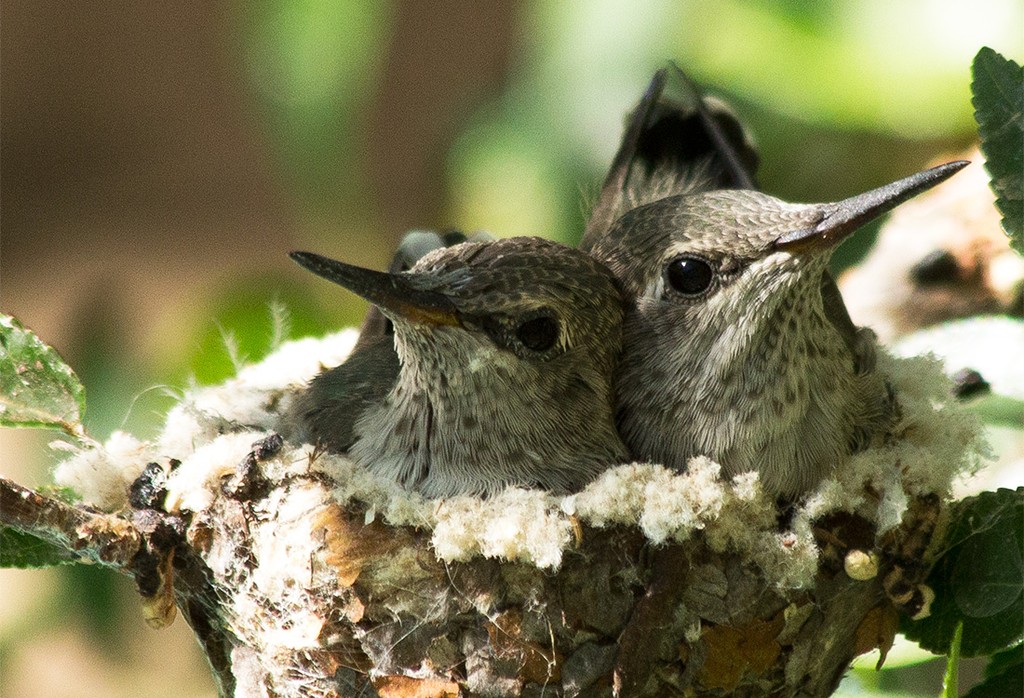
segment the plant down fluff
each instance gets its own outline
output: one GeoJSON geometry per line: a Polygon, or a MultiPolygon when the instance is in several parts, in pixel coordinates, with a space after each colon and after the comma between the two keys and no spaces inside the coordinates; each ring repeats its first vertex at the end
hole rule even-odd
{"type": "MultiPolygon", "coordinates": [[[[896,388],[902,415],[886,444],[848,457],[798,506],[787,530],[778,530],[776,503],[764,493],[754,472],[723,480],[719,465],[704,457],[691,458],[686,472],[678,473],[656,464],[628,463],[609,469],[578,493],[560,498],[541,491],[511,488],[487,500],[465,495],[435,501],[377,479],[345,457],[316,452],[312,445],[288,444],[260,466],[271,484],[316,474],[315,485],[279,487],[261,503],[267,530],[254,535],[256,557],[266,572],[253,582],[267,586],[264,592],[288,594],[290,570],[304,570],[315,542],[311,532],[316,513],[333,506],[365,512],[365,521],[430,530],[433,551],[442,562],[466,561],[478,555],[557,569],[566,551],[577,543],[579,524],[595,527],[636,526],[654,544],[685,540],[700,533],[714,551],[732,550],[753,560],[779,589],[801,589],[812,585],[819,556],[811,523],[830,512],[849,511],[876,523],[880,534],[898,525],[912,496],[934,493],[947,498],[957,477],[972,472],[986,453],[978,420],[951,400],[951,386],[935,359],[919,357],[898,359],[882,352],[878,364],[896,388]]],[[[126,507],[128,487],[149,462],[181,461],[169,474],[166,510],[202,514],[222,496],[222,482],[234,475],[257,441],[273,433],[295,392],[323,367],[342,362],[356,339],[354,330],[346,330],[319,340],[305,339],[287,344],[258,364],[250,365],[220,386],[190,388],[168,415],[162,434],[149,443],[117,432],[102,447],[78,451],[56,469],[57,483],[74,489],[86,503],[110,512],[126,507]]],[[[295,622],[287,632],[302,634],[302,623],[295,622]]]]}

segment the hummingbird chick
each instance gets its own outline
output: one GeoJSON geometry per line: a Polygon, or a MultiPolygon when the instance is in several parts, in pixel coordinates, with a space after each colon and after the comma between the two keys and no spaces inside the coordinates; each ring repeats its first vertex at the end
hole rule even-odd
{"type": "Polygon", "coordinates": [[[471,242],[431,251],[405,273],[368,271],[307,252],[291,253],[297,264],[368,299],[394,324],[393,351],[380,340],[377,351],[365,350],[314,378],[292,407],[290,415],[298,440],[317,443],[331,452],[343,452],[374,473],[431,497],[493,493],[509,485],[535,486],[562,493],[578,489],[603,470],[629,458],[614,426],[611,379],[621,348],[622,299],[611,273],[584,253],[542,239],[516,238],[489,242],[471,242]]]}
{"type": "Polygon", "coordinates": [[[616,377],[618,427],[633,456],[682,469],[691,456],[706,455],[720,463],[726,476],[756,470],[766,490],[780,497],[797,497],[815,485],[851,452],[865,447],[872,435],[890,424],[895,407],[885,379],[837,321],[826,268],[833,249],[860,226],[955,173],[968,163],[952,162],[834,204],[789,204],[757,191],[724,189],[671,195],[627,211],[607,230],[584,241],[584,248],[616,274],[626,296],[627,308],[623,329],[623,356],[616,377]]]}

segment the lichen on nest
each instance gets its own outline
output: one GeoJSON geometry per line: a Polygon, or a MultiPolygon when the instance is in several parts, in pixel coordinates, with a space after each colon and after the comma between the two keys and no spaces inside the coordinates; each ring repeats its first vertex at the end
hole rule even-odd
{"type": "MultiPolygon", "coordinates": [[[[852,512],[872,522],[880,534],[898,525],[912,497],[934,493],[947,498],[954,479],[972,471],[986,454],[978,419],[952,401],[949,384],[936,360],[922,357],[896,359],[882,352],[878,361],[894,386],[901,408],[901,419],[885,442],[850,457],[796,507],[785,530],[779,530],[777,504],[762,489],[754,472],[725,481],[717,464],[704,457],[691,458],[686,473],[674,472],[656,464],[630,463],[609,469],[580,492],[565,497],[513,487],[491,497],[460,496],[434,501],[377,479],[344,456],[318,452],[310,445],[287,444],[275,455],[260,464],[265,478],[272,484],[303,476],[327,483],[322,508],[331,504],[365,512],[365,520],[429,530],[432,549],[442,562],[464,561],[479,556],[529,563],[548,570],[558,568],[566,551],[577,545],[580,527],[636,526],[653,545],[685,540],[699,533],[714,552],[732,551],[752,559],[779,589],[800,589],[812,586],[819,552],[812,533],[813,522],[832,512],[852,512]]],[[[190,388],[168,415],[162,434],[149,443],[117,432],[101,447],[78,451],[57,469],[57,482],[78,492],[86,503],[108,511],[125,507],[127,488],[149,462],[181,462],[168,474],[166,510],[201,513],[222,496],[222,481],[234,474],[257,442],[274,432],[291,398],[319,369],[342,362],[356,339],[354,330],[346,330],[318,340],[306,339],[288,343],[259,363],[246,367],[221,386],[190,388]]],[[[263,514],[269,522],[282,515],[269,499],[263,514]]]]}

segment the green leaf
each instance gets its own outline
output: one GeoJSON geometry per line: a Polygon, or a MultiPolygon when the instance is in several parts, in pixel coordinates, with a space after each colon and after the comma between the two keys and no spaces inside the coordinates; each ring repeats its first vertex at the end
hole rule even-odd
{"type": "Polygon", "coordinates": [[[37,568],[73,563],[77,560],[67,551],[59,548],[39,538],[9,527],[0,527],[0,568],[37,568]]]}
{"type": "Polygon", "coordinates": [[[45,344],[32,332],[26,329],[12,317],[0,314],[0,425],[7,426],[59,428],[77,437],[83,436],[81,418],[85,408],[85,392],[75,373],[64,362],[54,349],[45,344]]]}
{"type": "Polygon", "coordinates": [[[984,680],[969,691],[964,698],[1003,698],[1009,696],[1024,696],[1024,643],[1011,649],[994,655],[985,670],[984,680]]]}
{"type": "Polygon", "coordinates": [[[946,669],[943,680],[943,688],[940,698],[958,698],[958,675],[963,628],[963,622],[957,624],[951,644],[948,656],[946,669]]]}
{"type": "Polygon", "coordinates": [[[936,595],[929,617],[918,621],[904,620],[902,630],[908,637],[919,642],[923,648],[936,653],[949,653],[957,626],[963,624],[961,655],[965,657],[983,656],[1019,644],[1024,638],[1024,487],[1016,490],[1001,489],[966,499],[954,505],[943,548],[945,552],[937,561],[926,582],[936,595]]]}
{"type": "Polygon", "coordinates": [[[1020,597],[1024,567],[1024,558],[1018,546],[1007,545],[1007,540],[995,531],[973,535],[963,542],[959,555],[952,569],[951,578],[956,605],[969,618],[987,618],[1004,610],[1020,597]]]}
{"type": "Polygon", "coordinates": [[[986,158],[986,167],[991,177],[991,186],[997,197],[996,205],[1003,214],[1002,224],[1010,239],[1011,246],[1024,255],[1024,69],[988,47],[983,47],[975,57],[972,67],[972,100],[981,138],[981,148],[986,158]]]}

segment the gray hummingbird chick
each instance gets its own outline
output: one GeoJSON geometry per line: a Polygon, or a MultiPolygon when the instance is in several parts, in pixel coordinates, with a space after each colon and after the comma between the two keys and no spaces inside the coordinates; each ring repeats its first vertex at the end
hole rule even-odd
{"type": "Polygon", "coordinates": [[[537,238],[515,238],[488,243],[470,242],[428,253],[407,273],[378,273],[305,252],[291,253],[298,264],[370,300],[393,322],[397,369],[392,378],[367,351],[315,377],[290,412],[300,440],[317,443],[331,451],[344,452],[374,473],[431,497],[492,493],[509,485],[536,486],[561,493],[578,489],[604,469],[629,458],[614,426],[612,376],[621,348],[622,299],[611,273],[580,251],[537,238]]]}
{"type": "Polygon", "coordinates": [[[627,314],[623,330],[623,357],[616,376],[618,426],[634,457],[683,469],[691,456],[706,455],[720,463],[726,476],[756,470],[766,490],[781,497],[797,497],[816,484],[851,452],[861,448],[893,419],[895,403],[884,377],[853,346],[826,306],[823,276],[833,248],[863,224],[952,175],[968,163],[954,161],[835,204],[789,204],[754,190],[717,190],[670,196],[626,212],[608,231],[590,242],[588,251],[614,271],[627,297],[627,314]]]}

